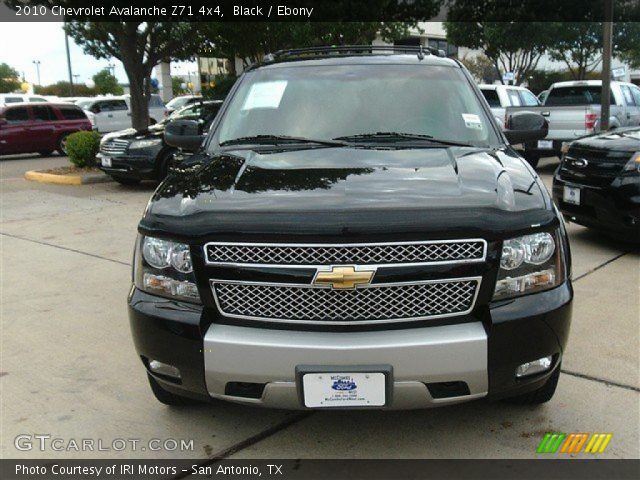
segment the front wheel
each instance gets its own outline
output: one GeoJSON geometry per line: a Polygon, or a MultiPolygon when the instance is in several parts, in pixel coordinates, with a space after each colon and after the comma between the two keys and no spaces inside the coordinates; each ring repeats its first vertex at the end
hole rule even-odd
{"type": "Polygon", "coordinates": [[[557,387],[560,374],[560,370],[561,364],[556,367],[555,370],[543,386],[531,392],[508,399],[508,401],[512,403],[532,405],[539,405],[548,402],[553,397],[557,387]]]}

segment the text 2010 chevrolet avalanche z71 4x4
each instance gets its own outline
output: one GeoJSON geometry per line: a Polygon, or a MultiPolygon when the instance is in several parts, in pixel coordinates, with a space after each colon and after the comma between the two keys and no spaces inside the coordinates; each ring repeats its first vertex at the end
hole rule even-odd
{"type": "Polygon", "coordinates": [[[562,220],[537,174],[508,145],[545,136],[546,123],[540,115],[522,111],[510,117],[503,133],[473,80],[460,63],[423,50],[385,51],[374,48],[344,47],[282,52],[249,69],[239,78],[205,137],[195,121],[175,121],[164,132],[169,144],[197,151],[157,188],[139,225],[129,309],[134,341],[157,399],[168,404],[184,403],[186,399],[218,399],[279,408],[422,408],[476,399],[513,397],[528,403],[549,401],[555,391],[570,324],[572,295],[568,242],[562,220]]]}

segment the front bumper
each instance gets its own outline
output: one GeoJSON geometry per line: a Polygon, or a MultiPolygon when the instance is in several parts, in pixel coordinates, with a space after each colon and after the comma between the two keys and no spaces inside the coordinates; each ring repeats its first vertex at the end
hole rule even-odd
{"type": "Polygon", "coordinates": [[[155,150],[150,150],[142,149],[139,154],[130,154],[108,155],[111,160],[111,167],[102,166],[101,159],[105,155],[100,153],[97,157],[99,169],[111,176],[130,179],[143,180],[153,180],[157,178],[158,167],[157,162],[160,149],[155,150]]]}
{"type": "Polygon", "coordinates": [[[608,185],[595,187],[564,179],[561,175],[555,174],[553,182],[553,198],[560,211],[574,222],[589,227],[599,229],[635,242],[640,241],[640,178],[631,176],[623,176],[617,177],[608,185]],[[580,188],[581,194],[580,205],[566,203],[563,199],[564,186],[580,188]]]}
{"type": "Polygon", "coordinates": [[[181,371],[181,379],[177,381],[155,376],[162,387],[174,393],[200,399],[217,398],[247,404],[278,408],[303,409],[296,381],[296,367],[305,364],[348,367],[386,364],[394,368],[390,409],[422,408],[462,402],[487,396],[495,399],[518,395],[540,387],[558,365],[565,347],[569,330],[573,292],[570,283],[566,282],[555,289],[489,305],[479,318],[462,316],[459,324],[380,331],[344,332],[296,331],[217,324],[206,319],[212,314],[201,307],[159,298],[133,288],[129,300],[129,316],[136,348],[145,365],[152,359],[175,366],[181,371]],[[550,355],[554,358],[552,369],[544,373],[521,379],[515,379],[517,365],[550,355]],[[466,384],[466,389],[455,389],[444,395],[434,387],[466,384]],[[246,395],[229,387],[234,385],[249,386],[246,395]]]}

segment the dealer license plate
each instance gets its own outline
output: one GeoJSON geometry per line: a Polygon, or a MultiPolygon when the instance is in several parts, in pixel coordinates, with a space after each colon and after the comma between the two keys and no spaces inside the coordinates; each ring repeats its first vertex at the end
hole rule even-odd
{"type": "Polygon", "coordinates": [[[102,156],[101,159],[101,165],[104,167],[112,167],[112,159],[109,157],[102,156]]]}
{"type": "Polygon", "coordinates": [[[553,141],[551,140],[538,140],[537,145],[538,149],[553,149],[553,141]]]}
{"type": "Polygon", "coordinates": [[[305,406],[310,408],[341,407],[384,406],[386,402],[386,378],[384,373],[345,373],[308,373],[303,375],[302,380],[305,406]]]}
{"type": "Polygon", "coordinates": [[[581,196],[581,192],[580,188],[564,186],[563,197],[564,202],[576,205],[580,205],[581,196]]]}

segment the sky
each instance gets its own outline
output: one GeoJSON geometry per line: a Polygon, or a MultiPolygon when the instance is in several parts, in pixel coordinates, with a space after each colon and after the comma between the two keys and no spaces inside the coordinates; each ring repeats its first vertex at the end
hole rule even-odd
{"type": "MultiPolygon", "coordinates": [[[[0,22],[0,63],[6,63],[18,71],[22,78],[23,73],[28,82],[37,84],[37,77],[36,66],[32,61],[40,61],[40,77],[42,85],[52,84],[60,80],[68,80],[67,62],[66,58],[64,34],[62,27],[62,22],[0,22]]],[[[98,59],[83,53],[82,49],[70,38],[70,52],[73,74],[80,76],[74,79],[74,83],[84,83],[91,79],[93,75],[110,64],[115,64],[115,74],[120,83],[128,83],[126,75],[121,62],[115,59],[110,60],[98,59]]],[[[172,74],[185,74],[189,71],[196,71],[195,62],[181,62],[172,65],[172,74]]]]}

